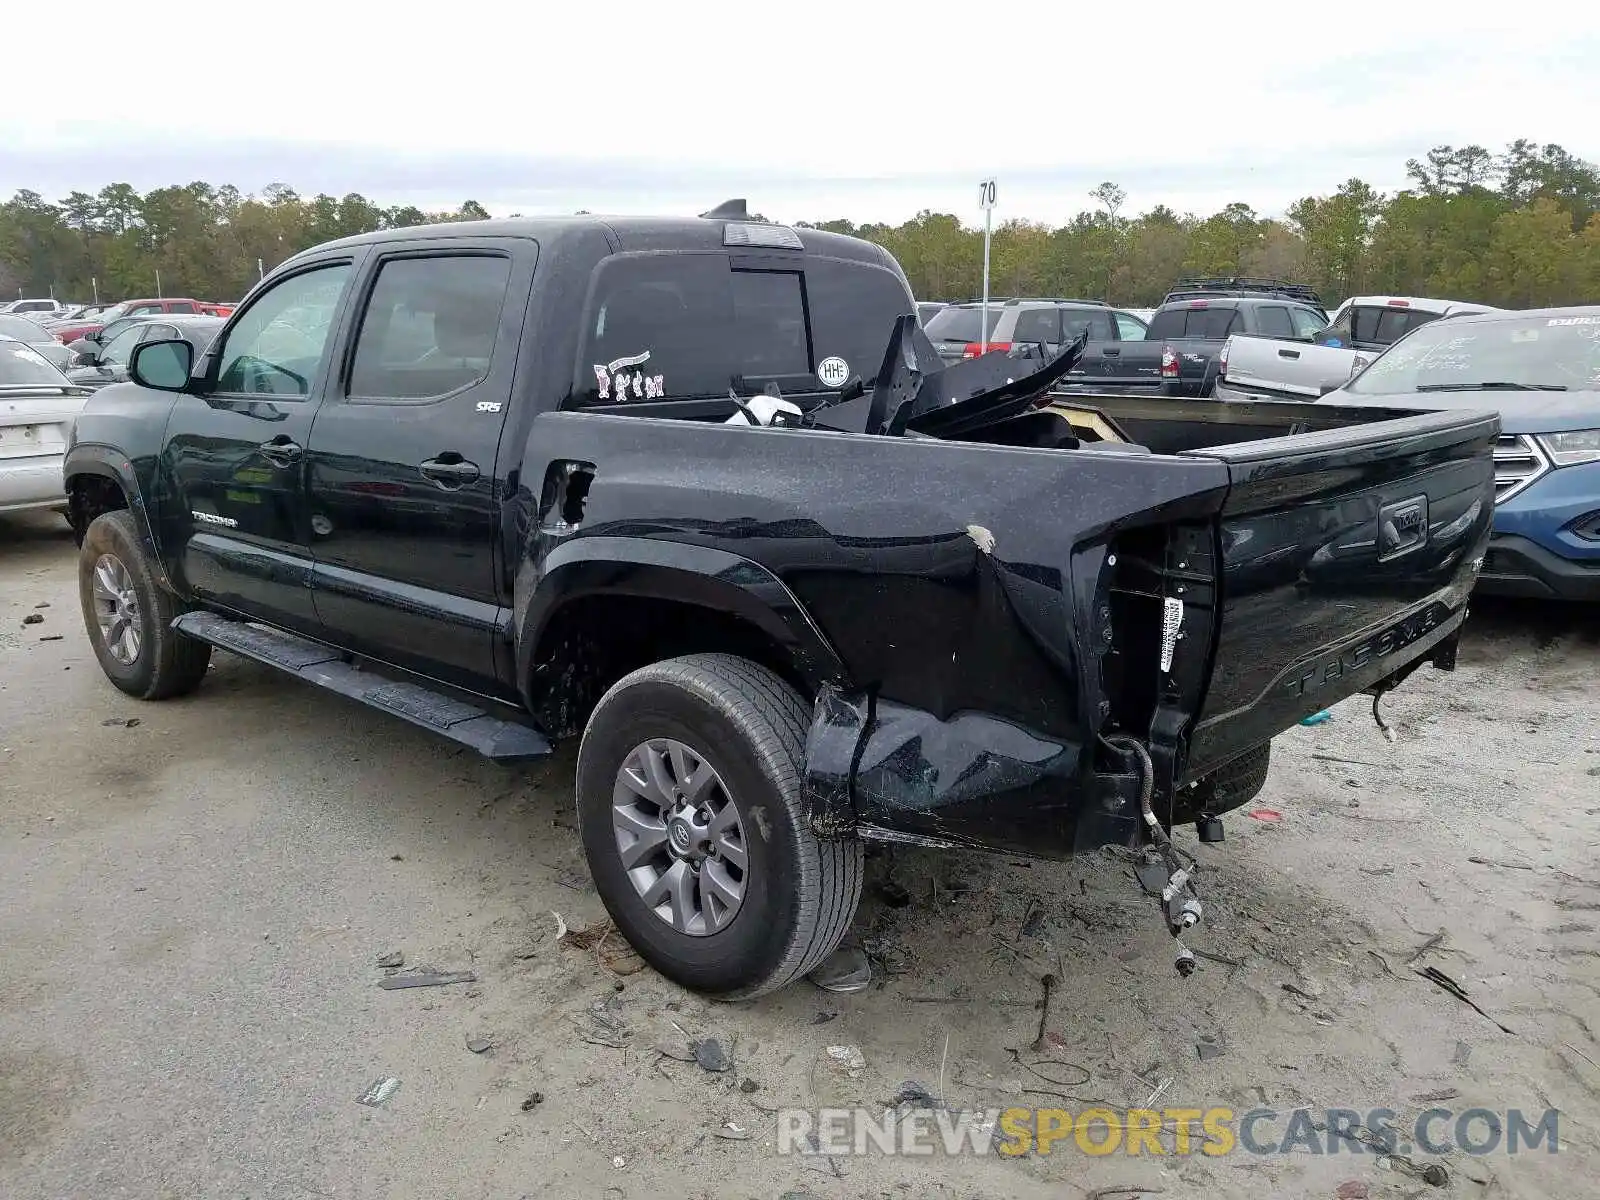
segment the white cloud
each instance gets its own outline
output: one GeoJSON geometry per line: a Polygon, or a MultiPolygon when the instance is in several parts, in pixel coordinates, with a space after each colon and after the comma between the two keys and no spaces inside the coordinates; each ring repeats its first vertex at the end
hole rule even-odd
{"type": "Polygon", "coordinates": [[[988,172],[1001,177],[1002,215],[1058,222],[1087,205],[1086,189],[1104,178],[1123,183],[1135,211],[1157,203],[1203,212],[1240,199],[1267,213],[1358,174],[1388,189],[1403,184],[1403,160],[1441,142],[1500,145],[1520,135],[1561,143],[1584,157],[1600,157],[1593,121],[1600,99],[1592,69],[1600,44],[1581,8],[1558,3],[1529,10],[1425,4],[1366,10],[1251,3],[1108,6],[813,1],[803,6],[551,5],[489,0],[453,7],[300,0],[173,2],[155,19],[110,19],[81,75],[57,52],[15,55],[17,44],[61,45],[62,17],[43,4],[10,12],[6,110],[0,112],[0,189],[31,187],[51,195],[125,179],[143,188],[200,177],[253,190],[279,179],[306,191],[360,191],[380,201],[452,206],[470,195],[497,211],[693,211],[739,193],[770,216],[901,220],[924,206],[973,216],[974,182],[988,172]]]}

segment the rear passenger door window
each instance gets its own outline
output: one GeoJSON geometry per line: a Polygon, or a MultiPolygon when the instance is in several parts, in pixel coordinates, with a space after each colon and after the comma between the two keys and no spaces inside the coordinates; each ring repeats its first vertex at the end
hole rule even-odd
{"type": "Polygon", "coordinates": [[[1308,339],[1313,337],[1324,329],[1326,325],[1326,321],[1313,311],[1300,308],[1290,308],[1289,313],[1294,329],[1294,336],[1308,339]]]}
{"type": "Polygon", "coordinates": [[[1289,310],[1282,306],[1260,306],[1257,311],[1258,330],[1261,335],[1273,338],[1290,338],[1294,336],[1294,330],[1289,317],[1289,310]]]}
{"type": "Polygon", "coordinates": [[[1146,336],[1146,326],[1130,314],[1116,313],[1114,317],[1120,341],[1144,340],[1146,336]]]}
{"type": "Polygon", "coordinates": [[[392,258],[381,265],[357,333],[347,391],[350,398],[399,403],[425,402],[443,398],[479,383],[487,377],[500,326],[510,274],[510,260],[497,254],[392,258]]]}

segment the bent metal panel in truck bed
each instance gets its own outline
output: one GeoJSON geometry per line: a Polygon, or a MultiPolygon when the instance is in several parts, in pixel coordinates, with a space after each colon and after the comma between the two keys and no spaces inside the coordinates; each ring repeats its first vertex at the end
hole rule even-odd
{"type": "Polygon", "coordinates": [[[1138,848],[1167,883],[1157,906],[1175,937],[1201,919],[1200,897],[1170,828],[1195,821],[1206,836],[1262,786],[1272,736],[1342,696],[1390,688],[1427,661],[1448,668],[1489,527],[1496,417],[1052,395],[1084,350],[1081,340],[1049,359],[996,354],[946,365],[917,325],[903,271],[870,243],[752,220],[734,203],[701,218],[478,221],[370,234],[302,252],[257,286],[201,357],[181,340],[141,344],[124,383],[89,400],[66,459],[87,636],[112,684],[151,700],[195,690],[214,646],[264,662],[505,762],[539,756],[576,737],[578,825],[598,890],[620,929],[657,970],[723,998],[758,995],[808,972],[834,950],[856,910],[864,838],[1058,857],[1112,842],[1138,848]]]}

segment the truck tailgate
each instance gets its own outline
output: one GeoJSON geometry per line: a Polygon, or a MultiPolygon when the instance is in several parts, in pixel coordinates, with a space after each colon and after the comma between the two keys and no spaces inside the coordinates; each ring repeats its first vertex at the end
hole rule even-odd
{"type": "Polygon", "coordinates": [[[1092,341],[1087,344],[1083,356],[1061,381],[1063,387],[1088,387],[1101,391],[1109,388],[1156,392],[1163,388],[1164,381],[1161,375],[1163,343],[1127,339],[1127,341],[1092,341]]]}
{"type": "Polygon", "coordinates": [[[1225,384],[1248,392],[1282,398],[1315,400],[1322,394],[1324,385],[1338,386],[1348,379],[1356,354],[1354,350],[1295,341],[1270,339],[1244,335],[1235,335],[1229,339],[1227,361],[1221,377],[1225,384]]]}
{"type": "Polygon", "coordinates": [[[1489,538],[1494,498],[1493,448],[1500,428],[1497,414],[1437,412],[1189,452],[1228,463],[1232,484],[1219,518],[1220,610],[1211,678],[1192,728],[1182,781],[1192,780],[1328,704],[1373,687],[1451,636],[1459,626],[1489,538]]]}

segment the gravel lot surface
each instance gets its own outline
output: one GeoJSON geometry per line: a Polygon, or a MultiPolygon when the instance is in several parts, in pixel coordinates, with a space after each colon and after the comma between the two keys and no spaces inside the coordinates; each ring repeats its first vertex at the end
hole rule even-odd
{"type": "Polygon", "coordinates": [[[1254,805],[1282,819],[1230,815],[1225,844],[1198,847],[1207,919],[1190,944],[1218,957],[1180,981],[1155,910],[1114,856],[1051,864],[915,851],[871,860],[867,898],[852,934],[880,967],[867,993],[834,996],[806,982],[746,1006],[709,1004],[642,970],[614,935],[585,949],[557,941],[557,916],[574,931],[602,920],[572,829],[569,753],[534,770],[501,769],[375,713],[221,653],[197,695],[160,705],[131,701],[103,680],[77,609],[75,549],[56,517],[0,519],[0,1197],[907,1197],[1133,1197],[1575,1197],[1595,1194],[1600,1154],[1600,613],[1589,609],[1481,602],[1456,674],[1422,670],[1386,704],[1399,742],[1384,742],[1359,699],[1279,738],[1268,788],[1254,805]],[[962,1111],[1026,1104],[1178,1107],[1395,1109],[1404,1123],[1427,1107],[1560,1110],[1559,1153],[1411,1155],[1449,1173],[1435,1188],[1374,1154],[1087,1155],[1068,1141],[1018,1158],[801,1157],[777,1153],[777,1108],[890,1103],[906,1080],[962,1111]],[[474,983],[384,991],[379,956],[400,953],[407,968],[475,972],[474,983]],[[1048,1047],[1035,1054],[1041,975],[1059,976],[1048,1047]],[[716,1073],[682,1057],[695,1038],[717,1038],[732,1067],[716,1073]],[[1480,1012],[1417,973],[1431,966],[1461,986],[1480,1012]],[[389,1077],[400,1086],[375,1108],[356,1097],[389,1077]],[[860,1048],[854,1071],[827,1053],[839,1045],[860,1048]]]}

